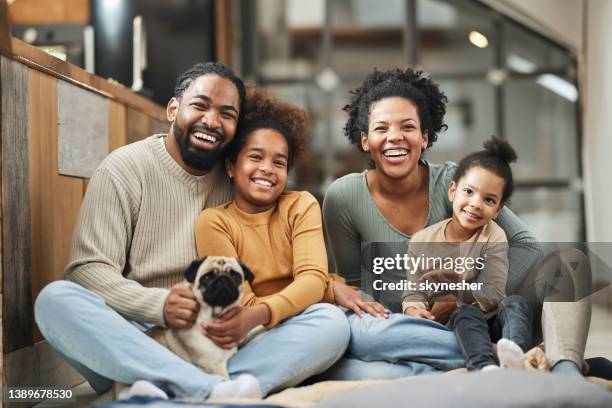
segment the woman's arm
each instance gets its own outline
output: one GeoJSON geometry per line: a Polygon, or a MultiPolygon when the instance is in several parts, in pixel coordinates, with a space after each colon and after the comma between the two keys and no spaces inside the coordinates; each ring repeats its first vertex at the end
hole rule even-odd
{"type": "Polygon", "coordinates": [[[359,232],[357,231],[352,222],[349,209],[351,203],[346,200],[343,189],[337,183],[333,183],[330,187],[325,196],[323,204],[323,214],[325,229],[327,236],[327,241],[330,247],[335,266],[336,273],[348,280],[349,284],[361,278],[361,267],[360,263],[361,255],[361,240],[359,232]]]}

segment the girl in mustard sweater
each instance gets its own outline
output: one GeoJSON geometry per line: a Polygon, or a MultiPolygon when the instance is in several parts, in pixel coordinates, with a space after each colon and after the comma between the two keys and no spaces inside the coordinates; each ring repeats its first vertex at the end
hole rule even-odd
{"type": "Polygon", "coordinates": [[[218,320],[203,327],[203,332],[221,347],[232,348],[252,329],[260,325],[268,329],[280,328],[290,324],[294,316],[311,321],[311,325],[302,325],[299,333],[291,333],[306,343],[303,363],[297,363],[293,369],[304,371],[304,377],[320,373],[334,362],[328,359],[320,364],[313,364],[326,351],[315,345],[318,334],[307,330],[319,330],[317,322],[307,319],[314,309],[346,320],[341,310],[330,304],[320,304],[324,299],[328,303],[333,302],[333,288],[328,283],[329,278],[320,207],[315,198],[308,192],[285,191],[289,168],[304,154],[308,129],[307,117],[304,111],[292,104],[278,101],[261,88],[247,89],[245,116],[227,153],[226,170],[234,186],[234,201],[203,211],[196,222],[196,241],[198,256],[229,256],[237,258],[249,267],[255,277],[251,283],[245,282],[242,307],[230,310],[218,320]],[[306,370],[307,366],[317,366],[314,370],[306,370]]]}

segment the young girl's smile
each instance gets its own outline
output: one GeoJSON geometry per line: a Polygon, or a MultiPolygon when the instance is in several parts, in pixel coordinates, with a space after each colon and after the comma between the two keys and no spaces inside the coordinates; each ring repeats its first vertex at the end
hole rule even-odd
{"type": "Polygon", "coordinates": [[[288,144],[284,136],[277,130],[266,128],[262,128],[253,131],[247,137],[246,143],[239,153],[235,165],[227,159],[226,164],[228,175],[233,178],[235,193],[235,202],[238,208],[248,213],[257,213],[265,211],[273,207],[286,186],[288,167],[288,144]]]}
{"type": "Polygon", "coordinates": [[[503,178],[489,170],[478,166],[474,166],[468,170],[466,174],[460,178],[458,183],[452,182],[449,188],[449,198],[452,203],[453,211],[452,221],[446,231],[454,238],[462,237],[468,239],[479,228],[485,225],[495,218],[501,210],[502,206],[501,200],[505,183],[503,178]]]}

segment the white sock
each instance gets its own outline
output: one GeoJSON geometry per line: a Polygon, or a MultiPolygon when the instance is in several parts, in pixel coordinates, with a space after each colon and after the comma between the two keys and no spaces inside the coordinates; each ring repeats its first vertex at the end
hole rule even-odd
{"type": "Polygon", "coordinates": [[[502,367],[492,364],[488,365],[487,365],[481,368],[480,371],[484,371],[482,372],[488,371],[492,371],[500,369],[502,367]]]}
{"type": "Polygon", "coordinates": [[[497,353],[500,364],[501,367],[511,369],[519,369],[521,370],[525,368],[525,362],[526,358],[525,354],[521,348],[514,342],[508,339],[503,338],[497,342],[497,353]]]}
{"type": "Polygon", "coordinates": [[[262,398],[262,394],[259,382],[252,374],[243,374],[233,380],[227,380],[219,383],[214,387],[208,398],[258,398],[258,399],[262,398]]]}
{"type": "Polygon", "coordinates": [[[134,396],[143,396],[148,397],[159,398],[167,400],[168,396],[165,392],[150,382],[145,380],[138,380],[128,389],[125,389],[120,393],[119,398],[121,400],[128,399],[134,396]]]}

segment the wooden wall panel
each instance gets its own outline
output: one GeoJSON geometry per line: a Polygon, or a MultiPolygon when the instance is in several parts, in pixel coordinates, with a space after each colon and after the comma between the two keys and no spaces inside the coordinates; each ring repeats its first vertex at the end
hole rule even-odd
{"type": "Polygon", "coordinates": [[[167,133],[170,126],[170,123],[158,120],[137,110],[127,107],[127,142],[132,143],[136,141],[141,140],[155,133],[167,133]]]}
{"type": "Polygon", "coordinates": [[[127,109],[125,105],[114,101],[110,101],[109,122],[109,152],[114,150],[117,148],[127,144],[127,109]]]}
{"type": "Polygon", "coordinates": [[[9,13],[12,24],[52,24],[75,23],[89,24],[90,20],[90,0],[18,0],[9,7],[9,13]]]}
{"type": "Polygon", "coordinates": [[[2,120],[1,138],[2,144],[2,257],[4,306],[3,315],[4,354],[33,344],[33,314],[31,284],[31,240],[31,230],[29,184],[29,167],[23,164],[29,161],[28,132],[28,68],[24,65],[2,57],[0,63],[1,74],[2,120]]]}
{"type": "MultiPolygon", "coordinates": [[[[30,70],[29,126],[30,130],[30,194],[32,226],[31,230],[32,244],[32,295],[34,300],[45,284],[63,278],[63,271],[68,261],[71,237],[82,199],[82,179],[62,176],[58,174],[58,130],[57,79],[34,70],[30,70]]],[[[35,340],[43,340],[37,331],[35,340]]]]}

